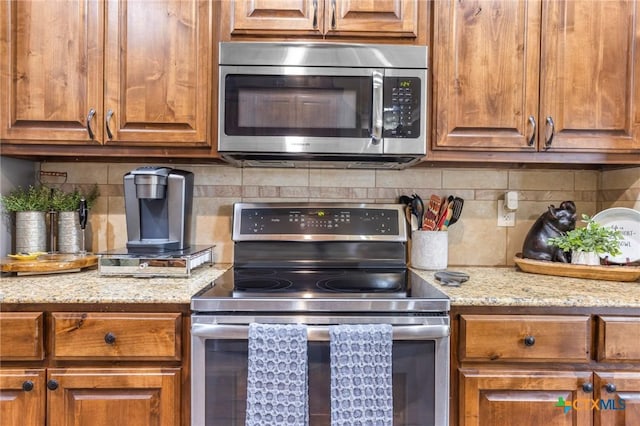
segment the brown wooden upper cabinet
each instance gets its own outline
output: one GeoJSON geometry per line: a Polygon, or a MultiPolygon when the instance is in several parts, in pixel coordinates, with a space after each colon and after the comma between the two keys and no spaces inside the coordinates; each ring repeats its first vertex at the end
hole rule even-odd
{"type": "Polygon", "coordinates": [[[221,31],[223,38],[239,35],[281,36],[286,35],[317,37],[352,36],[377,37],[418,37],[418,8],[420,2],[426,4],[425,0],[266,0],[231,0],[222,2],[222,11],[223,21],[229,25],[229,29],[221,31]]]}
{"type": "Polygon", "coordinates": [[[434,2],[434,28],[433,57],[435,137],[432,142],[432,150],[490,151],[533,151],[629,153],[636,158],[640,147],[640,3],[632,0],[565,1],[441,0],[434,2]]]}
{"type": "Polygon", "coordinates": [[[95,145],[99,144],[151,146],[207,146],[211,98],[211,20],[211,2],[195,0],[137,0],[33,1],[4,1],[0,3],[0,86],[1,90],[0,139],[4,143],[95,145]]]}

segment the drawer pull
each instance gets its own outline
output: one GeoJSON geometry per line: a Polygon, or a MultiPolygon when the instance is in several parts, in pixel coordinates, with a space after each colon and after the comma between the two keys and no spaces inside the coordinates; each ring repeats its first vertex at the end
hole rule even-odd
{"type": "Polygon", "coordinates": [[[607,383],[605,386],[605,390],[609,393],[615,393],[617,389],[615,385],[616,384],[611,383],[607,383]]]}
{"type": "Polygon", "coordinates": [[[531,347],[532,346],[535,344],[535,337],[530,335],[524,338],[524,345],[527,346],[531,347]]]}
{"type": "Polygon", "coordinates": [[[593,384],[588,382],[587,382],[582,385],[582,388],[585,393],[589,393],[593,392],[593,384]]]}
{"type": "Polygon", "coordinates": [[[59,387],[59,383],[56,380],[52,379],[47,382],[47,388],[50,390],[55,390],[59,387]]]}
{"type": "Polygon", "coordinates": [[[104,336],[104,342],[110,345],[114,344],[116,340],[116,336],[113,333],[109,332],[104,336]]]}
{"type": "Polygon", "coordinates": [[[29,391],[33,390],[34,386],[33,382],[29,380],[24,382],[23,381],[22,387],[23,391],[29,392],[29,391]]]}

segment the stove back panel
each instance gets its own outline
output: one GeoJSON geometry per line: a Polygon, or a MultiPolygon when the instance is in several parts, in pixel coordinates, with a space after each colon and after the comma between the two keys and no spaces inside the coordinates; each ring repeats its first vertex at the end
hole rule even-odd
{"type": "Polygon", "coordinates": [[[406,267],[407,249],[405,242],[378,242],[374,241],[358,242],[348,242],[326,241],[312,243],[283,241],[234,242],[234,267],[239,268],[248,267],[265,268],[282,267],[293,268],[311,267],[320,268],[324,267],[361,268],[401,268],[406,267]]]}

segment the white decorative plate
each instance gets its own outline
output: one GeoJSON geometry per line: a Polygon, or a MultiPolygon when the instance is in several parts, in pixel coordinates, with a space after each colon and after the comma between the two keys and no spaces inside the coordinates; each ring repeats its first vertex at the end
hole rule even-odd
{"type": "Polygon", "coordinates": [[[604,258],[606,257],[610,262],[623,264],[627,262],[635,262],[640,260],[640,211],[629,208],[617,207],[604,210],[598,213],[592,217],[593,220],[604,226],[610,227],[621,231],[624,237],[620,247],[622,254],[615,256],[611,256],[607,254],[600,255],[604,258]]]}

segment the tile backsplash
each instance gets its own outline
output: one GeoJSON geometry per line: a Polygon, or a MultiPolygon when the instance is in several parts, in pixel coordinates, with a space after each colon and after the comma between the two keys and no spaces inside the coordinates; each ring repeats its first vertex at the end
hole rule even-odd
{"type": "MultiPolygon", "coordinates": [[[[640,209],[640,167],[604,171],[586,170],[460,168],[440,168],[418,167],[400,171],[376,170],[289,169],[237,168],[225,165],[170,165],[170,167],[192,171],[195,175],[193,236],[196,244],[215,244],[216,261],[231,262],[233,249],[230,237],[232,204],[236,202],[276,201],[297,203],[318,201],[388,203],[396,202],[400,195],[416,193],[427,199],[431,193],[464,197],[465,203],[461,218],[449,231],[449,265],[512,265],[513,254],[520,251],[525,235],[537,217],[552,204],[556,205],[565,200],[575,200],[579,212],[591,215],[603,209],[616,206],[640,209]],[[516,213],[516,226],[507,228],[497,226],[497,199],[503,199],[505,191],[517,191],[519,198],[519,207],[516,213]]],[[[66,186],[90,186],[96,182],[100,189],[100,197],[90,212],[88,234],[94,253],[124,247],[127,239],[123,198],[122,176],[141,164],[44,162],[33,166],[38,170],[67,172],[66,186]]]]}

